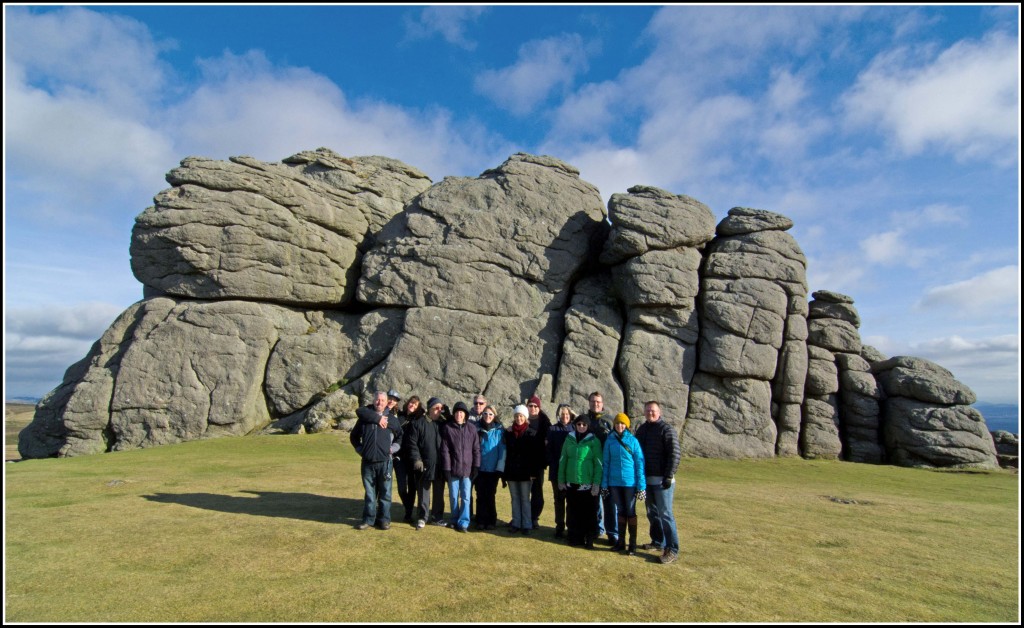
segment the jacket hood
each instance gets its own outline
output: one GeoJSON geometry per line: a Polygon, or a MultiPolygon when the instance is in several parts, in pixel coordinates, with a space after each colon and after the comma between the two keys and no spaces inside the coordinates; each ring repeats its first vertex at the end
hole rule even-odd
{"type": "Polygon", "coordinates": [[[467,406],[464,402],[460,401],[453,406],[452,412],[453,418],[455,412],[461,410],[466,414],[467,420],[469,415],[469,411],[467,406]]]}

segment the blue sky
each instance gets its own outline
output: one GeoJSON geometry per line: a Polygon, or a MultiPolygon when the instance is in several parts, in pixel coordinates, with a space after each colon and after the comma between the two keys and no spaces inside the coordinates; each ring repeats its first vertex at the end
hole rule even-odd
{"type": "Polygon", "coordinates": [[[770,209],[795,220],[792,232],[808,257],[809,287],[850,294],[862,316],[861,337],[887,354],[932,358],[973,388],[984,402],[1016,403],[1020,386],[1020,15],[1017,6],[620,6],[161,6],[4,6],[4,218],[5,388],[7,396],[39,396],[53,388],[120,312],[143,294],[130,269],[128,251],[133,220],[167,184],[162,177],[185,157],[249,155],[269,162],[324,145],[344,155],[384,155],[406,161],[438,181],[446,175],[475,176],[519,151],[556,156],[574,165],[606,197],[640,183],[701,199],[721,220],[734,205],[770,209]]]}

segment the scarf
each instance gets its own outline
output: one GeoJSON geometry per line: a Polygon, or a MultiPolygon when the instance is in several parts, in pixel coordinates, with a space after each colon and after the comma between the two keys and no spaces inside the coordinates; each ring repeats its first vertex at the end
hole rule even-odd
{"type": "Polygon", "coordinates": [[[511,427],[514,436],[517,438],[521,437],[529,427],[529,423],[527,422],[520,425],[514,423],[511,427]]]}

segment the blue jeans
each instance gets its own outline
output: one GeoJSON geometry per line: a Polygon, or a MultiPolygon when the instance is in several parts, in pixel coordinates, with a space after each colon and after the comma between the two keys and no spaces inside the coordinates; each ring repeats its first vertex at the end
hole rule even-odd
{"type": "Polygon", "coordinates": [[[470,521],[470,516],[471,480],[467,477],[461,478],[453,477],[448,483],[450,507],[452,519],[452,525],[462,528],[468,528],[470,521]]]}
{"type": "MultiPolygon", "coordinates": [[[[615,505],[619,517],[626,519],[636,516],[635,506],[636,504],[636,491],[635,487],[629,487],[614,486],[609,487],[610,495],[610,499],[615,505]]],[[[622,530],[619,534],[624,533],[622,530]]]]}
{"type": "Polygon", "coordinates": [[[608,497],[598,497],[597,502],[597,535],[600,537],[606,533],[617,540],[619,533],[617,522],[617,509],[610,496],[608,497]]]}
{"type": "Polygon", "coordinates": [[[532,527],[530,490],[533,482],[529,480],[525,481],[507,481],[510,492],[512,509],[512,520],[511,525],[515,528],[528,530],[532,527]]]}
{"type": "Polygon", "coordinates": [[[673,512],[674,483],[669,489],[661,489],[662,476],[646,476],[647,490],[646,510],[650,526],[651,543],[659,547],[678,553],[679,549],[679,543],[677,530],[673,512]]]}
{"type": "Polygon", "coordinates": [[[363,461],[361,467],[361,472],[364,489],[364,499],[363,522],[369,525],[390,523],[391,517],[391,492],[392,488],[391,473],[392,462],[388,461],[374,463],[363,461]]]}

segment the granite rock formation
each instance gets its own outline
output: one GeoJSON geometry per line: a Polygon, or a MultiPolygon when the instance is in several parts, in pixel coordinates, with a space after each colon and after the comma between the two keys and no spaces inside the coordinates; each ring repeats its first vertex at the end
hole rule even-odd
{"type": "Polygon", "coordinates": [[[453,402],[483,392],[506,416],[512,406],[537,393],[549,411],[563,401],[584,412],[589,392],[601,391],[608,412],[626,411],[638,424],[646,400],[657,399],[688,455],[740,458],[797,455],[905,465],[995,467],[996,453],[970,391],[939,366],[913,357],[887,358],[859,341],[860,320],[851,297],[821,290],[807,301],[806,258],[789,232],[793,221],[775,212],[736,207],[716,226],[713,211],[695,199],[645,185],[611,196],[606,214],[600,195],[572,166],[551,157],[517,154],[477,177],[449,177],[435,184],[413,167],[382,157],[344,157],[320,148],[270,164],[242,156],[222,161],[188,157],[166,177],[170,184],[136,220],[131,243],[132,266],[145,298],[127,309],[37,407],[35,419],[19,436],[22,457],[72,456],[223,436],[270,432],[309,433],[351,424],[356,408],[380,388],[453,402]]]}

